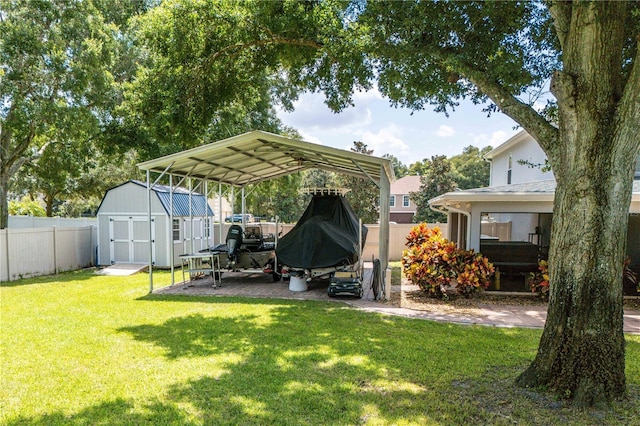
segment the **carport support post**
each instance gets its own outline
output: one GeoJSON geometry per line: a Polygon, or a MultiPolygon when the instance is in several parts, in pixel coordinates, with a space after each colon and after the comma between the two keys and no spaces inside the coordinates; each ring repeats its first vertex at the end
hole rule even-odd
{"type": "Polygon", "coordinates": [[[246,209],[246,205],[245,186],[241,187],[241,211],[242,217],[241,215],[242,221],[241,220],[243,231],[245,230],[246,222],[246,215],[245,217],[246,209]]]}
{"type": "Polygon", "coordinates": [[[380,216],[379,239],[379,258],[381,266],[381,272],[385,285],[385,298],[390,301],[391,298],[391,289],[390,274],[387,274],[388,264],[389,242],[390,199],[390,182],[384,166],[380,165],[380,216]]]}
{"type": "Polygon", "coordinates": [[[219,231],[218,240],[219,244],[222,244],[223,240],[223,233],[224,229],[223,227],[222,206],[222,183],[218,181],[218,199],[219,221],[219,231]]]}
{"type": "Polygon", "coordinates": [[[153,293],[153,244],[151,240],[152,233],[151,210],[151,185],[150,170],[147,170],[147,186],[148,216],[149,232],[148,237],[149,245],[149,282],[150,288],[149,293],[153,293]]]}
{"type": "Polygon", "coordinates": [[[175,256],[175,246],[173,234],[174,206],[173,174],[169,174],[170,204],[169,234],[170,248],[170,253],[169,253],[171,269],[171,285],[175,285],[175,280],[174,276],[175,270],[174,260],[175,256]]]}

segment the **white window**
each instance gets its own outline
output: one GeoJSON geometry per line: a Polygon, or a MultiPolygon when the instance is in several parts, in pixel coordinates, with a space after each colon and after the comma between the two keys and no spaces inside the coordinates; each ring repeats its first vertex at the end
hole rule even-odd
{"type": "Polygon", "coordinates": [[[204,223],[204,237],[206,238],[210,238],[211,236],[211,225],[210,220],[205,220],[204,223]]]}
{"type": "Polygon", "coordinates": [[[410,200],[409,195],[403,195],[403,207],[410,207],[410,200]]]}
{"type": "Polygon", "coordinates": [[[512,182],[512,156],[510,153],[508,158],[507,177],[507,183],[509,186],[512,182]]]}
{"type": "Polygon", "coordinates": [[[180,220],[178,219],[173,219],[172,223],[172,227],[173,241],[180,241],[180,220]]]}
{"type": "Polygon", "coordinates": [[[395,195],[391,195],[390,198],[390,207],[395,207],[396,203],[395,202],[395,195]]]}

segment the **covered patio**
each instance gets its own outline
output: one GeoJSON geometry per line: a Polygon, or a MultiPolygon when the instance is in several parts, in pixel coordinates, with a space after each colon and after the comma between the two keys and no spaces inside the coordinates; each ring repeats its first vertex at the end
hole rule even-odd
{"type": "MultiPolygon", "coordinates": [[[[455,242],[461,247],[478,251],[484,254],[496,265],[501,266],[501,271],[509,271],[520,274],[522,282],[528,272],[537,270],[538,259],[546,259],[551,239],[551,226],[556,184],[555,180],[540,181],[500,186],[471,189],[446,193],[429,200],[432,209],[448,215],[448,239],[455,242]]],[[[640,271],[640,180],[635,180],[633,184],[627,235],[627,254],[631,261],[631,270],[640,271]]],[[[636,294],[635,289],[630,286],[627,290],[629,294],[636,294]]]]}

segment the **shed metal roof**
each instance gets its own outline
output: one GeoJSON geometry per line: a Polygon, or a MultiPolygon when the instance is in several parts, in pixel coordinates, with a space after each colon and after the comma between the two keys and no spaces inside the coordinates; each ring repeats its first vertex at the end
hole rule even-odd
{"type": "MultiPolygon", "coordinates": [[[[173,217],[204,216],[213,216],[213,212],[208,204],[204,195],[194,192],[190,196],[188,190],[180,187],[173,188],[173,217]],[[189,207],[191,199],[191,211],[189,207]]],[[[170,214],[171,199],[170,188],[164,185],[156,184],[151,189],[157,196],[166,213],[170,214]]],[[[130,181],[146,189],[146,183],[135,180],[130,181]]]]}
{"type": "Polygon", "coordinates": [[[212,181],[239,186],[261,182],[307,169],[316,168],[359,177],[367,176],[378,183],[382,172],[386,174],[391,183],[394,179],[394,173],[389,159],[339,149],[297,140],[263,131],[250,132],[138,164],[139,169],[160,173],[164,172],[175,175],[212,181]]]}

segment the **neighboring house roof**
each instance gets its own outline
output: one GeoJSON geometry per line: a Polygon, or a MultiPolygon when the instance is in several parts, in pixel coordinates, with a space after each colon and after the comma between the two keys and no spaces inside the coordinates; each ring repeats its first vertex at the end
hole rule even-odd
{"type": "Polygon", "coordinates": [[[415,176],[411,175],[409,176],[405,176],[397,180],[390,185],[390,194],[394,195],[401,194],[409,194],[412,192],[417,192],[420,188],[421,184],[420,180],[420,176],[415,176]]]}

